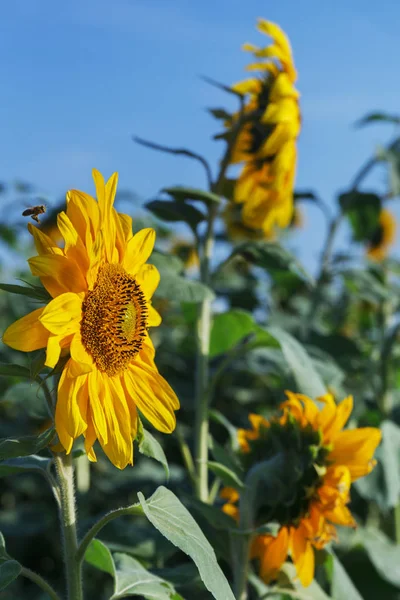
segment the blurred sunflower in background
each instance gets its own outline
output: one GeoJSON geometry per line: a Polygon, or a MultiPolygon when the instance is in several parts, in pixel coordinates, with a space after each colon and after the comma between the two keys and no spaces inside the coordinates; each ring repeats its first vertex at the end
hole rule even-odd
{"type": "Polygon", "coordinates": [[[391,247],[395,241],[396,235],[396,223],[394,215],[388,209],[382,209],[379,216],[378,226],[372,236],[368,243],[367,250],[367,257],[377,262],[383,261],[386,257],[391,247]]]}
{"type": "Polygon", "coordinates": [[[250,44],[244,44],[244,50],[251,52],[256,61],[248,65],[247,70],[257,72],[257,76],[245,80],[233,85],[232,89],[245,97],[246,102],[241,113],[235,114],[227,125],[233,129],[239,118],[243,119],[244,123],[237,137],[231,156],[231,164],[244,163],[234,189],[234,201],[243,205],[242,217],[245,226],[254,229],[262,229],[267,236],[271,235],[275,226],[285,228],[290,224],[293,213],[293,190],[295,178],[297,153],[296,141],[300,131],[301,121],[299,102],[299,94],[294,85],[297,78],[289,40],[279,26],[269,21],[259,19],[258,24],[259,31],[271,37],[273,44],[260,48],[250,44]]]}
{"type": "MultiPolygon", "coordinates": [[[[314,549],[320,549],[336,537],[336,525],[355,527],[356,523],[348,507],[351,483],[370,472],[375,465],[374,452],[381,439],[381,431],[370,427],[342,430],[351,415],[353,407],[352,397],[347,398],[337,405],[330,393],[317,399],[322,405],[321,410],[314,401],[304,395],[287,392],[287,400],[281,404],[282,415],[268,420],[257,414],[249,414],[251,429],[238,429],[238,438],[241,459],[246,472],[256,464],[265,461],[280,453],[284,458],[281,479],[274,488],[274,499],[268,499],[268,494],[259,502],[257,519],[260,523],[275,522],[280,526],[276,537],[268,534],[256,536],[252,542],[251,557],[258,560],[260,575],[267,583],[275,579],[287,557],[291,557],[302,585],[308,587],[314,576],[314,549]]],[[[238,491],[232,488],[224,488],[220,496],[226,501],[222,510],[237,520],[240,514],[237,504],[240,497],[238,491]]]]}
{"type": "Polygon", "coordinates": [[[60,441],[67,453],[71,452],[74,440],[83,434],[85,438],[85,449],[90,460],[97,460],[93,447],[97,438],[110,461],[120,469],[133,462],[133,440],[136,436],[138,424],[137,407],[159,431],[170,433],[175,427],[175,411],[180,406],[174,392],[158,371],[154,361],[155,352],[147,328],[161,324],[161,318],[150,302],[159,281],[159,274],[155,266],[146,263],[153,249],[155,238],[154,229],[143,229],[133,236],[131,217],[117,213],[113,206],[118,178],[115,173],[106,184],[101,174],[94,169],[93,174],[98,200],[83,192],[74,190],[67,192],[67,210],[58,214],[57,227],[64,242],[64,248],[58,247],[52,237],[30,224],[28,229],[34,238],[38,255],[28,260],[32,274],[39,277],[52,298],[47,305],[34,311],[10,325],[4,334],[3,341],[12,348],[26,352],[46,348],[46,367],[54,368],[62,356],[66,358],[59,383],[55,419],[56,430],[60,441]]]}

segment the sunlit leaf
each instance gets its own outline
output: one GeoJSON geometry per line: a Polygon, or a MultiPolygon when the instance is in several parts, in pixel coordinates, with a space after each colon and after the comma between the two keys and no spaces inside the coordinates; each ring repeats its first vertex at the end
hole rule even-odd
{"type": "Polygon", "coordinates": [[[115,575],[115,568],[113,559],[111,553],[109,549],[104,543],[97,539],[93,539],[90,543],[85,553],[84,557],[87,562],[98,569],[107,573],[114,577],[115,575]]]}
{"type": "Polygon", "coordinates": [[[172,492],[161,486],[156,491],[147,501],[141,492],[137,493],[140,503],[149,521],[172,543],[178,547],[185,553],[189,555],[198,567],[202,580],[207,588],[217,600],[234,600],[234,596],[224,575],[217,562],[214,551],[197,524],[187,510],[172,492]]]}
{"type": "Polygon", "coordinates": [[[169,471],[168,462],[163,449],[159,442],[155,438],[150,432],[143,428],[141,421],[139,419],[139,424],[137,440],[140,454],[141,453],[146,456],[158,461],[163,465],[165,472],[167,478],[169,478],[169,471]]]}

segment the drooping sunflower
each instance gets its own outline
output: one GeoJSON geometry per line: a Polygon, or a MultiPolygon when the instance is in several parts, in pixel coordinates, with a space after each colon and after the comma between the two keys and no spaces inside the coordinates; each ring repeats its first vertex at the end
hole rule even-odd
{"type": "MultiPolygon", "coordinates": [[[[323,406],[321,410],[314,401],[304,395],[287,392],[287,400],[281,404],[282,415],[268,420],[257,414],[248,415],[252,428],[238,430],[238,440],[243,464],[249,468],[257,462],[271,458],[278,450],[286,456],[287,472],[281,477],[284,483],[292,473],[293,479],[276,505],[262,508],[265,523],[265,517],[280,524],[277,536],[261,535],[254,538],[250,556],[258,561],[261,577],[267,582],[275,579],[286,558],[290,556],[296,568],[298,576],[303,586],[308,586],[314,577],[314,548],[319,549],[336,537],[336,525],[355,527],[356,523],[348,507],[350,487],[352,482],[370,472],[375,464],[373,454],[382,437],[379,429],[369,427],[343,430],[353,408],[353,397],[348,397],[337,405],[330,393],[317,399],[323,406]]],[[[223,511],[238,520],[239,513],[237,505],[239,494],[234,488],[224,488],[221,495],[226,502],[223,511]]]]}
{"type": "MultiPolygon", "coordinates": [[[[233,89],[248,98],[242,113],[244,124],[239,133],[231,157],[231,163],[244,163],[235,187],[234,200],[243,205],[243,220],[246,226],[255,229],[262,229],[269,236],[275,225],[283,228],[288,226],[291,220],[293,211],[293,190],[295,178],[297,154],[296,141],[300,131],[301,121],[299,105],[299,93],[294,86],[297,76],[289,40],[279,26],[262,18],[258,22],[258,30],[272,38],[273,44],[260,48],[246,43],[243,48],[251,52],[256,60],[246,68],[251,71],[258,71],[259,75],[233,85],[233,89]]],[[[239,115],[235,114],[230,126],[235,126],[239,115]]]]}
{"type": "Polygon", "coordinates": [[[32,274],[39,277],[52,299],[45,307],[37,309],[14,323],[4,332],[3,341],[14,349],[28,352],[46,347],[46,366],[54,368],[63,353],[70,356],[63,369],[59,383],[55,419],[56,432],[67,454],[71,451],[74,440],[83,434],[89,460],[95,461],[94,442],[98,439],[104,451],[114,465],[121,469],[133,462],[133,441],[137,433],[138,418],[137,409],[160,431],[170,433],[175,427],[175,411],[180,406],[174,392],[158,371],[154,361],[155,352],[147,328],[160,324],[161,318],[151,304],[151,298],[159,282],[159,274],[155,266],[146,263],[154,247],[155,233],[153,229],[144,229],[133,235],[131,217],[116,212],[113,206],[118,178],[116,173],[105,183],[101,174],[94,169],[93,174],[98,200],[83,192],[74,189],[67,193],[67,209],[58,215],[57,225],[64,241],[64,248],[58,247],[52,238],[30,224],[28,229],[33,235],[38,255],[28,260],[32,274]]]}
{"type": "Polygon", "coordinates": [[[393,214],[388,209],[382,209],[379,216],[378,226],[372,237],[369,241],[367,249],[367,257],[377,262],[384,260],[395,240],[396,234],[396,222],[393,214]]]}

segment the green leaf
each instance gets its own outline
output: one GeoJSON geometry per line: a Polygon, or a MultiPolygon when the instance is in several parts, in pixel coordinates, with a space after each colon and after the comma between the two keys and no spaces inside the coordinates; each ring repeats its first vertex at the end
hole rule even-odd
{"type": "Polygon", "coordinates": [[[0,363],[0,376],[10,376],[21,377],[26,378],[31,380],[34,378],[30,369],[26,367],[19,365],[3,363],[0,363]]]}
{"type": "Polygon", "coordinates": [[[51,461],[49,458],[34,455],[20,458],[14,458],[0,462],[0,477],[23,472],[45,472],[51,461]]]}
{"type": "Polygon", "coordinates": [[[163,298],[178,302],[195,303],[199,303],[208,297],[211,301],[214,297],[214,293],[210,288],[198,281],[194,281],[177,275],[170,274],[166,274],[161,277],[160,283],[155,293],[155,297],[163,298]]]}
{"type": "Polygon", "coordinates": [[[7,292],[24,296],[45,302],[51,301],[51,297],[47,291],[39,286],[35,286],[33,285],[29,287],[21,286],[12,284],[0,283],[0,289],[7,292]]]}
{"type": "Polygon", "coordinates": [[[115,576],[115,571],[114,562],[111,553],[109,549],[104,543],[97,539],[93,539],[90,543],[85,553],[84,557],[87,562],[98,569],[109,574],[113,577],[115,576]]]}
{"type": "Polygon", "coordinates": [[[206,587],[217,600],[234,600],[234,596],[224,575],[217,562],[214,551],[191,515],[172,492],[161,486],[156,491],[147,501],[141,492],[137,493],[140,503],[148,519],[169,541],[191,557],[198,569],[201,577],[206,587]]]}
{"type": "Polygon", "coordinates": [[[209,417],[213,420],[221,425],[226,429],[229,434],[231,442],[231,445],[234,450],[238,450],[237,432],[237,428],[233,425],[230,422],[221,412],[216,409],[209,409],[209,417]]]}
{"type": "Polygon", "coordinates": [[[110,600],[115,600],[129,596],[141,596],[147,599],[156,600],[170,600],[177,597],[176,593],[172,585],[159,577],[151,573],[144,568],[139,561],[126,554],[114,553],[115,571],[115,588],[114,593],[110,600]]]}
{"type": "Polygon", "coordinates": [[[240,245],[234,250],[234,255],[238,254],[242,256],[248,261],[258,266],[267,270],[279,270],[290,271],[296,274],[312,286],[315,284],[314,279],[307,272],[294,255],[278,243],[261,241],[251,241],[240,245]]]}
{"type": "Polygon", "coordinates": [[[395,544],[381,532],[371,529],[365,529],[362,533],[363,542],[370,559],[373,564],[382,578],[400,589],[400,546],[395,544]]]}
{"type": "Polygon", "coordinates": [[[192,205],[180,201],[160,200],[155,200],[145,204],[145,207],[157,217],[168,222],[179,222],[183,221],[189,224],[194,230],[206,218],[204,214],[192,205]]]}
{"type": "Polygon", "coordinates": [[[240,490],[244,488],[244,484],[243,483],[235,472],[219,462],[209,461],[208,464],[209,469],[218,477],[220,478],[224,485],[240,490]]]}
{"type": "Polygon", "coordinates": [[[18,577],[21,572],[22,568],[18,562],[14,560],[8,560],[0,564],[0,591],[2,591],[18,577]]]}
{"type": "Polygon", "coordinates": [[[184,269],[184,265],[181,259],[177,256],[168,254],[169,255],[156,251],[151,254],[151,263],[161,272],[161,277],[165,274],[177,274],[181,273],[184,269]]]}
{"type": "Polygon", "coordinates": [[[306,395],[314,399],[325,394],[326,390],[325,385],[314,367],[310,358],[302,345],[287,332],[277,327],[268,327],[267,330],[279,343],[285,358],[292,372],[297,385],[297,391],[306,395]]]}
{"type": "MultiPolygon", "coordinates": [[[[281,571],[287,578],[287,583],[277,586],[277,590],[282,594],[286,594],[292,598],[302,600],[331,600],[327,594],[322,589],[315,579],[311,583],[308,587],[304,588],[299,580],[295,566],[291,563],[285,562],[281,570],[281,571]]],[[[284,596],[277,596],[276,600],[280,599],[284,596]]],[[[342,600],[347,600],[347,598],[343,598],[342,600]]]]}
{"type": "Polygon", "coordinates": [[[230,530],[235,528],[236,524],[234,520],[229,516],[222,511],[221,508],[207,504],[193,497],[189,497],[188,500],[190,507],[198,514],[202,515],[215,529],[220,530],[230,530]]]}
{"type": "Polygon", "coordinates": [[[376,304],[380,303],[384,300],[390,297],[390,290],[384,286],[372,272],[364,269],[346,269],[341,272],[345,284],[347,288],[353,295],[376,304]]]}
{"type": "Polygon", "coordinates": [[[232,117],[232,116],[229,112],[222,108],[209,108],[208,111],[213,117],[219,120],[230,121],[231,121],[232,117]]]}
{"type": "Polygon", "coordinates": [[[392,124],[400,124],[400,117],[395,115],[391,115],[387,113],[381,112],[373,112],[366,115],[362,118],[356,121],[355,126],[360,127],[373,123],[384,123],[384,122],[392,124]]]}
{"type": "Polygon", "coordinates": [[[169,468],[167,459],[163,449],[159,442],[158,442],[150,432],[143,428],[141,420],[139,418],[139,423],[137,439],[139,450],[140,453],[155,460],[159,462],[163,465],[167,479],[169,478],[169,468]]]}
{"type": "Polygon", "coordinates": [[[18,438],[12,438],[0,439],[0,460],[10,459],[13,458],[27,456],[35,454],[50,444],[55,435],[55,428],[51,428],[37,436],[29,436],[18,438]]]}
{"type": "Polygon", "coordinates": [[[205,191],[200,189],[181,186],[175,186],[162,189],[161,191],[166,193],[173,197],[175,200],[180,201],[190,200],[195,201],[195,200],[204,202],[205,204],[210,205],[221,202],[220,196],[211,192],[205,191]]]}
{"type": "Polygon", "coordinates": [[[335,555],[333,555],[334,559],[333,565],[332,586],[331,590],[332,600],[363,600],[363,599],[339,560],[335,555]]]}
{"type": "Polygon", "coordinates": [[[9,556],[6,551],[6,546],[4,537],[2,533],[0,531],[0,558],[1,560],[5,560],[9,558],[9,556]]]}
{"type": "Polygon", "coordinates": [[[230,311],[218,314],[214,318],[211,332],[210,347],[210,354],[211,358],[227,352],[239,345],[240,342],[244,343],[248,337],[248,346],[252,348],[259,346],[278,346],[274,338],[264,329],[256,323],[253,316],[249,312],[239,309],[235,309],[230,311]]]}
{"type": "Polygon", "coordinates": [[[382,205],[380,197],[375,194],[362,192],[354,190],[339,196],[339,201],[342,211],[348,216],[352,230],[354,240],[361,242],[369,241],[373,238],[379,225],[379,218],[382,205]]]}

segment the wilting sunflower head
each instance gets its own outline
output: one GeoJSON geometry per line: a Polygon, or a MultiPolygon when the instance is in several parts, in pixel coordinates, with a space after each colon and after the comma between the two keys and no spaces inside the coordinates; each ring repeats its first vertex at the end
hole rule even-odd
{"type": "MultiPolygon", "coordinates": [[[[259,561],[261,576],[268,582],[275,578],[287,556],[291,556],[302,584],[306,586],[311,583],[314,573],[314,548],[321,548],[336,536],[336,525],[355,527],[355,522],[348,507],[351,482],[369,473],[375,465],[373,454],[382,436],[377,428],[343,429],[352,411],[353,402],[350,396],[337,405],[330,394],[317,399],[322,407],[304,395],[287,392],[287,399],[281,406],[282,414],[269,420],[253,413],[249,417],[251,428],[238,430],[238,439],[243,465],[247,472],[256,464],[267,460],[279,454],[283,459],[280,480],[275,487],[276,493],[262,497],[262,489],[259,489],[256,519],[259,524],[273,521],[279,524],[278,536],[264,535],[255,538],[252,549],[252,556],[259,561]]],[[[235,490],[225,489],[222,495],[227,502],[223,508],[224,512],[238,519],[238,509],[236,505],[239,495],[235,490]]]]}
{"type": "Polygon", "coordinates": [[[369,241],[367,249],[367,257],[377,262],[383,261],[386,257],[395,240],[396,234],[396,222],[393,214],[389,211],[385,209],[382,209],[379,216],[378,225],[372,237],[369,241]]]}
{"type": "Polygon", "coordinates": [[[250,71],[257,72],[254,76],[231,87],[245,97],[245,104],[243,110],[233,116],[227,127],[238,127],[238,123],[242,122],[231,155],[231,164],[245,162],[233,192],[235,202],[243,204],[243,221],[246,227],[263,230],[265,235],[272,235],[275,226],[286,227],[290,224],[293,212],[293,189],[295,177],[297,152],[296,147],[296,140],[300,132],[301,120],[299,105],[299,94],[294,85],[297,77],[289,41],[284,33],[276,24],[263,20],[259,20],[258,29],[272,38],[273,43],[262,48],[246,43],[244,49],[252,53],[256,61],[247,66],[250,71]]]}
{"type": "Polygon", "coordinates": [[[151,304],[151,299],[159,281],[159,273],[153,265],[146,263],[154,247],[155,235],[154,229],[144,229],[133,236],[131,217],[116,212],[113,206],[117,187],[117,173],[106,184],[100,173],[94,169],[93,174],[98,200],[83,192],[75,190],[68,191],[66,212],[59,212],[57,226],[64,242],[63,248],[58,247],[53,239],[32,225],[27,226],[34,238],[38,255],[28,261],[33,275],[38,276],[53,299],[43,308],[39,308],[11,325],[4,334],[3,341],[16,350],[29,351],[46,348],[46,366],[54,368],[62,355],[67,357],[59,383],[55,419],[56,429],[60,442],[68,454],[71,450],[73,441],[81,435],[85,436],[85,448],[90,460],[97,460],[92,446],[97,438],[110,460],[120,469],[133,462],[133,441],[137,433],[138,418],[137,409],[160,431],[170,433],[175,427],[175,410],[179,408],[177,397],[166,381],[161,377],[154,362],[154,349],[147,328],[161,324],[161,318],[151,304]]]}

